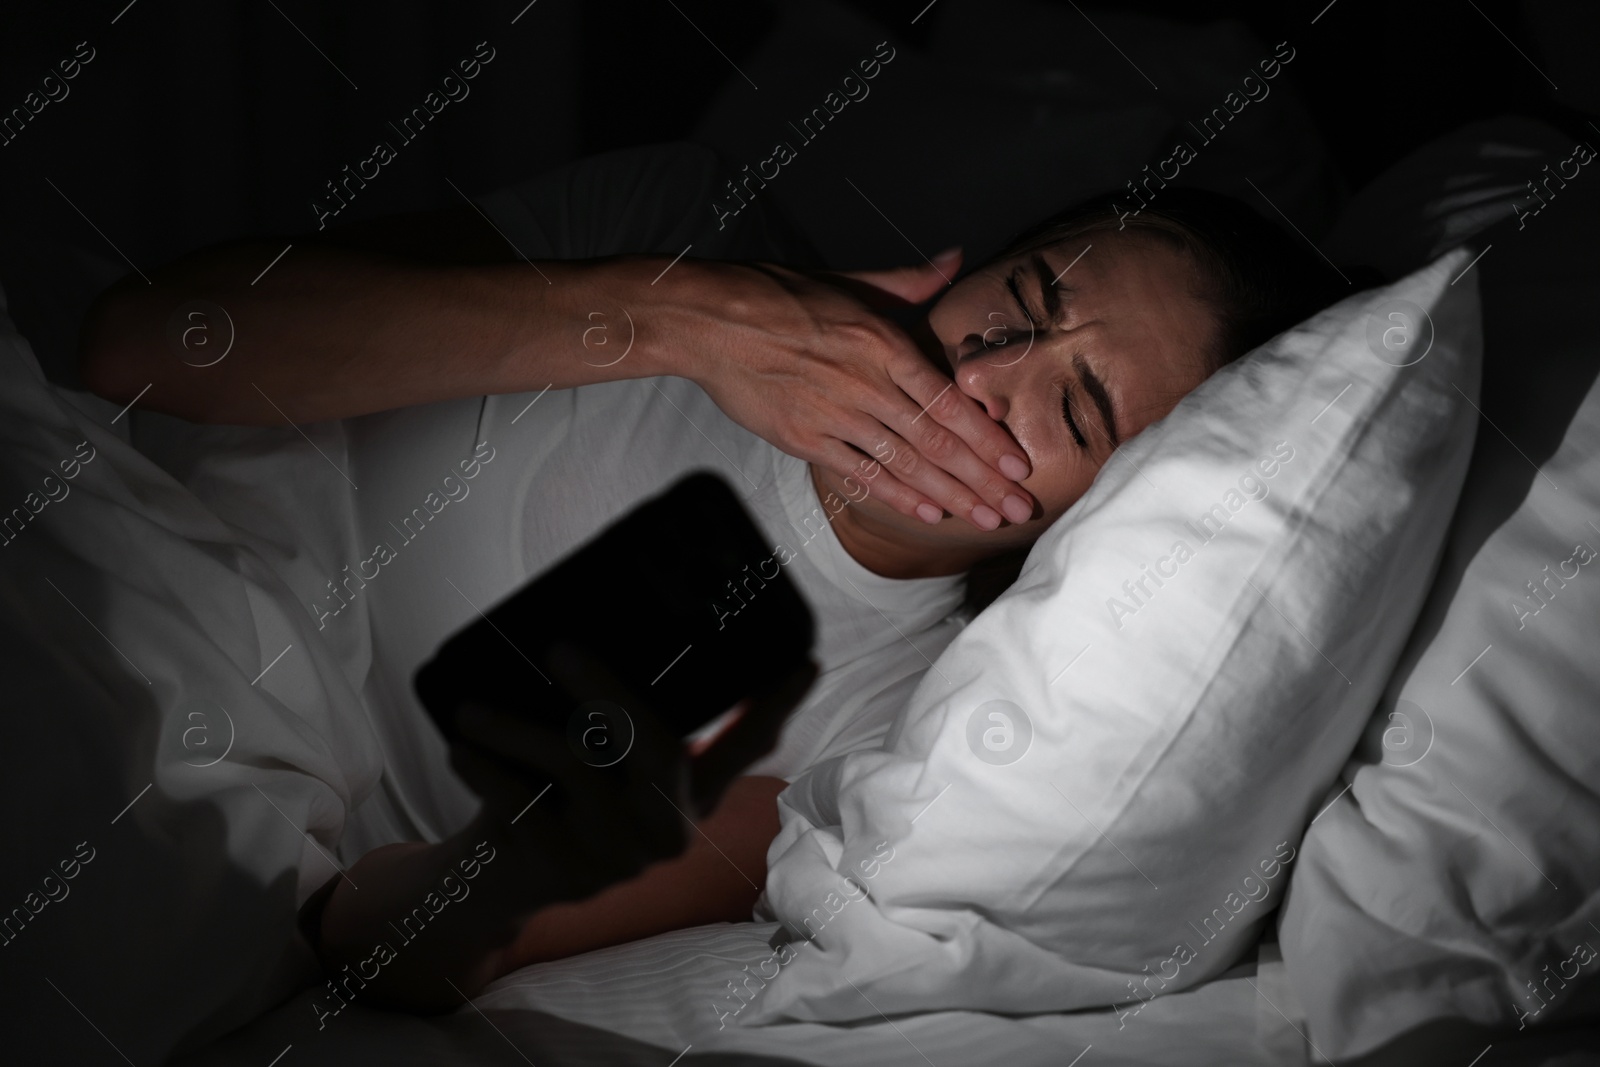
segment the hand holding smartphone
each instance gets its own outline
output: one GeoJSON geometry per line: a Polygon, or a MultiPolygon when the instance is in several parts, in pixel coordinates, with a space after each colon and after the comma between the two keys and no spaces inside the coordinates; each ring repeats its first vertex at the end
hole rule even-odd
{"type": "Polygon", "coordinates": [[[695,802],[708,803],[741,770],[775,743],[781,723],[814,679],[812,614],[786,574],[757,574],[755,566],[773,555],[737,498],[720,477],[697,471],[641,505],[448,640],[414,678],[415,689],[434,721],[455,746],[474,743],[457,728],[456,709],[466,704],[519,716],[550,740],[539,760],[548,781],[560,781],[551,760],[597,768],[613,767],[642,744],[665,749],[680,740],[673,758],[693,755],[695,802]],[[736,596],[744,605],[734,616],[726,609],[736,596]]]}

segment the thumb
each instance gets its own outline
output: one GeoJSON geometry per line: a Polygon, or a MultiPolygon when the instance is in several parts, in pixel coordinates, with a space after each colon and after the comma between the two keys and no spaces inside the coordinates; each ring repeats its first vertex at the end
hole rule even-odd
{"type": "Polygon", "coordinates": [[[919,265],[871,271],[840,272],[839,276],[857,283],[858,295],[861,285],[881,296],[892,298],[891,303],[919,304],[933,297],[953,281],[962,261],[962,249],[958,246],[939,253],[929,262],[919,265]]]}

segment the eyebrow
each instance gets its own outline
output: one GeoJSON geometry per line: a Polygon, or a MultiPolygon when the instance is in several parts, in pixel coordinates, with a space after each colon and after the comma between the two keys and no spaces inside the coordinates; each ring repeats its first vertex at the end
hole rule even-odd
{"type": "Polygon", "coordinates": [[[1052,327],[1059,327],[1064,316],[1063,287],[1056,285],[1056,277],[1052,275],[1050,265],[1036,252],[1030,258],[1030,263],[1039,279],[1042,304],[1048,324],[1052,327]]]}
{"type": "MultiPolygon", "coordinates": [[[[1106,434],[1113,448],[1120,444],[1120,436],[1111,399],[1105,386],[1080,353],[1073,357],[1073,365],[1086,392],[1101,415],[1106,434]]],[[[1050,265],[1037,252],[1030,257],[1030,263],[1039,281],[1042,303],[1049,325],[1059,328],[1065,313],[1064,292],[1070,294],[1071,288],[1058,285],[1059,275],[1052,275],[1050,265]]]]}
{"type": "Polygon", "coordinates": [[[1120,438],[1110,397],[1103,383],[1094,373],[1080,353],[1073,358],[1073,366],[1078,373],[1083,386],[1101,415],[1109,440],[1114,448],[1120,443],[1120,438]]]}

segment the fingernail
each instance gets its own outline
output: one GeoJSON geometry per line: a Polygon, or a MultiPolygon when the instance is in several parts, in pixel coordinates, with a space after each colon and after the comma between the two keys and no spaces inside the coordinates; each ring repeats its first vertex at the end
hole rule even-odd
{"type": "Polygon", "coordinates": [[[1023,498],[1014,494],[1006,496],[1002,502],[1001,509],[1005,515],[1011,522],[1019,524],[1026,522],[1032,517],[1032,509],[1023,498]]]}
{"type": "Polygon", "coordinates": [[[924,521],[930,524],[936,524],[942,520],[943,512],[938,508],[933,505],[926,503],[920,503],[915,510],[918,516],[924,521]]]}
{"type": "Polygon", "coordinates": [[[1024,460],[1013,455],[1008,454],[1001,457],[999,461],[1000,470],[1005,476],[1013,481],[1019,482],[1029,476],[1030,472],[1029,466],[1024,460]]]}
{"type": "Polygon", "coordinates": [[[973,509],[972,516],[974,522],[986,531],[998,528],[1002,520],[1000,514],[986,505],[979,505],[973,509]]]}

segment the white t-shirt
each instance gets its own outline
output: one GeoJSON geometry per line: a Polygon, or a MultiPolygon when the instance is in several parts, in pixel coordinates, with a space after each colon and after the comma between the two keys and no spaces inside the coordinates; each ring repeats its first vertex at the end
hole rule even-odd
{"type": "Polygon", "coordinates": [[[823,759],[879,742],[893,714],[962,625],[951,617],[963,597],[961,576],[899,581],[878,576],[853,560],[839,542],[803,461],[787,455],[726,417],[702,389],[683,378],[650,378],[551,391],[446,402],[347,421],[360,544],[371,547],[338,576],[338,589],[307,590],[308,609],[329,629],[339,627],[359,597],[372,626],[373,665],[364,691],[385,749],[385,790],[425,839],[447,835],[469,820],[479,803],[448,767],[446,746],[412,692],[410,678],[445,639],[631,509],[694,469],[711,469],[733,486],[815,614],[820,677],[786,725],[777,748],[747,772],[791,778],[823,759]]]}

